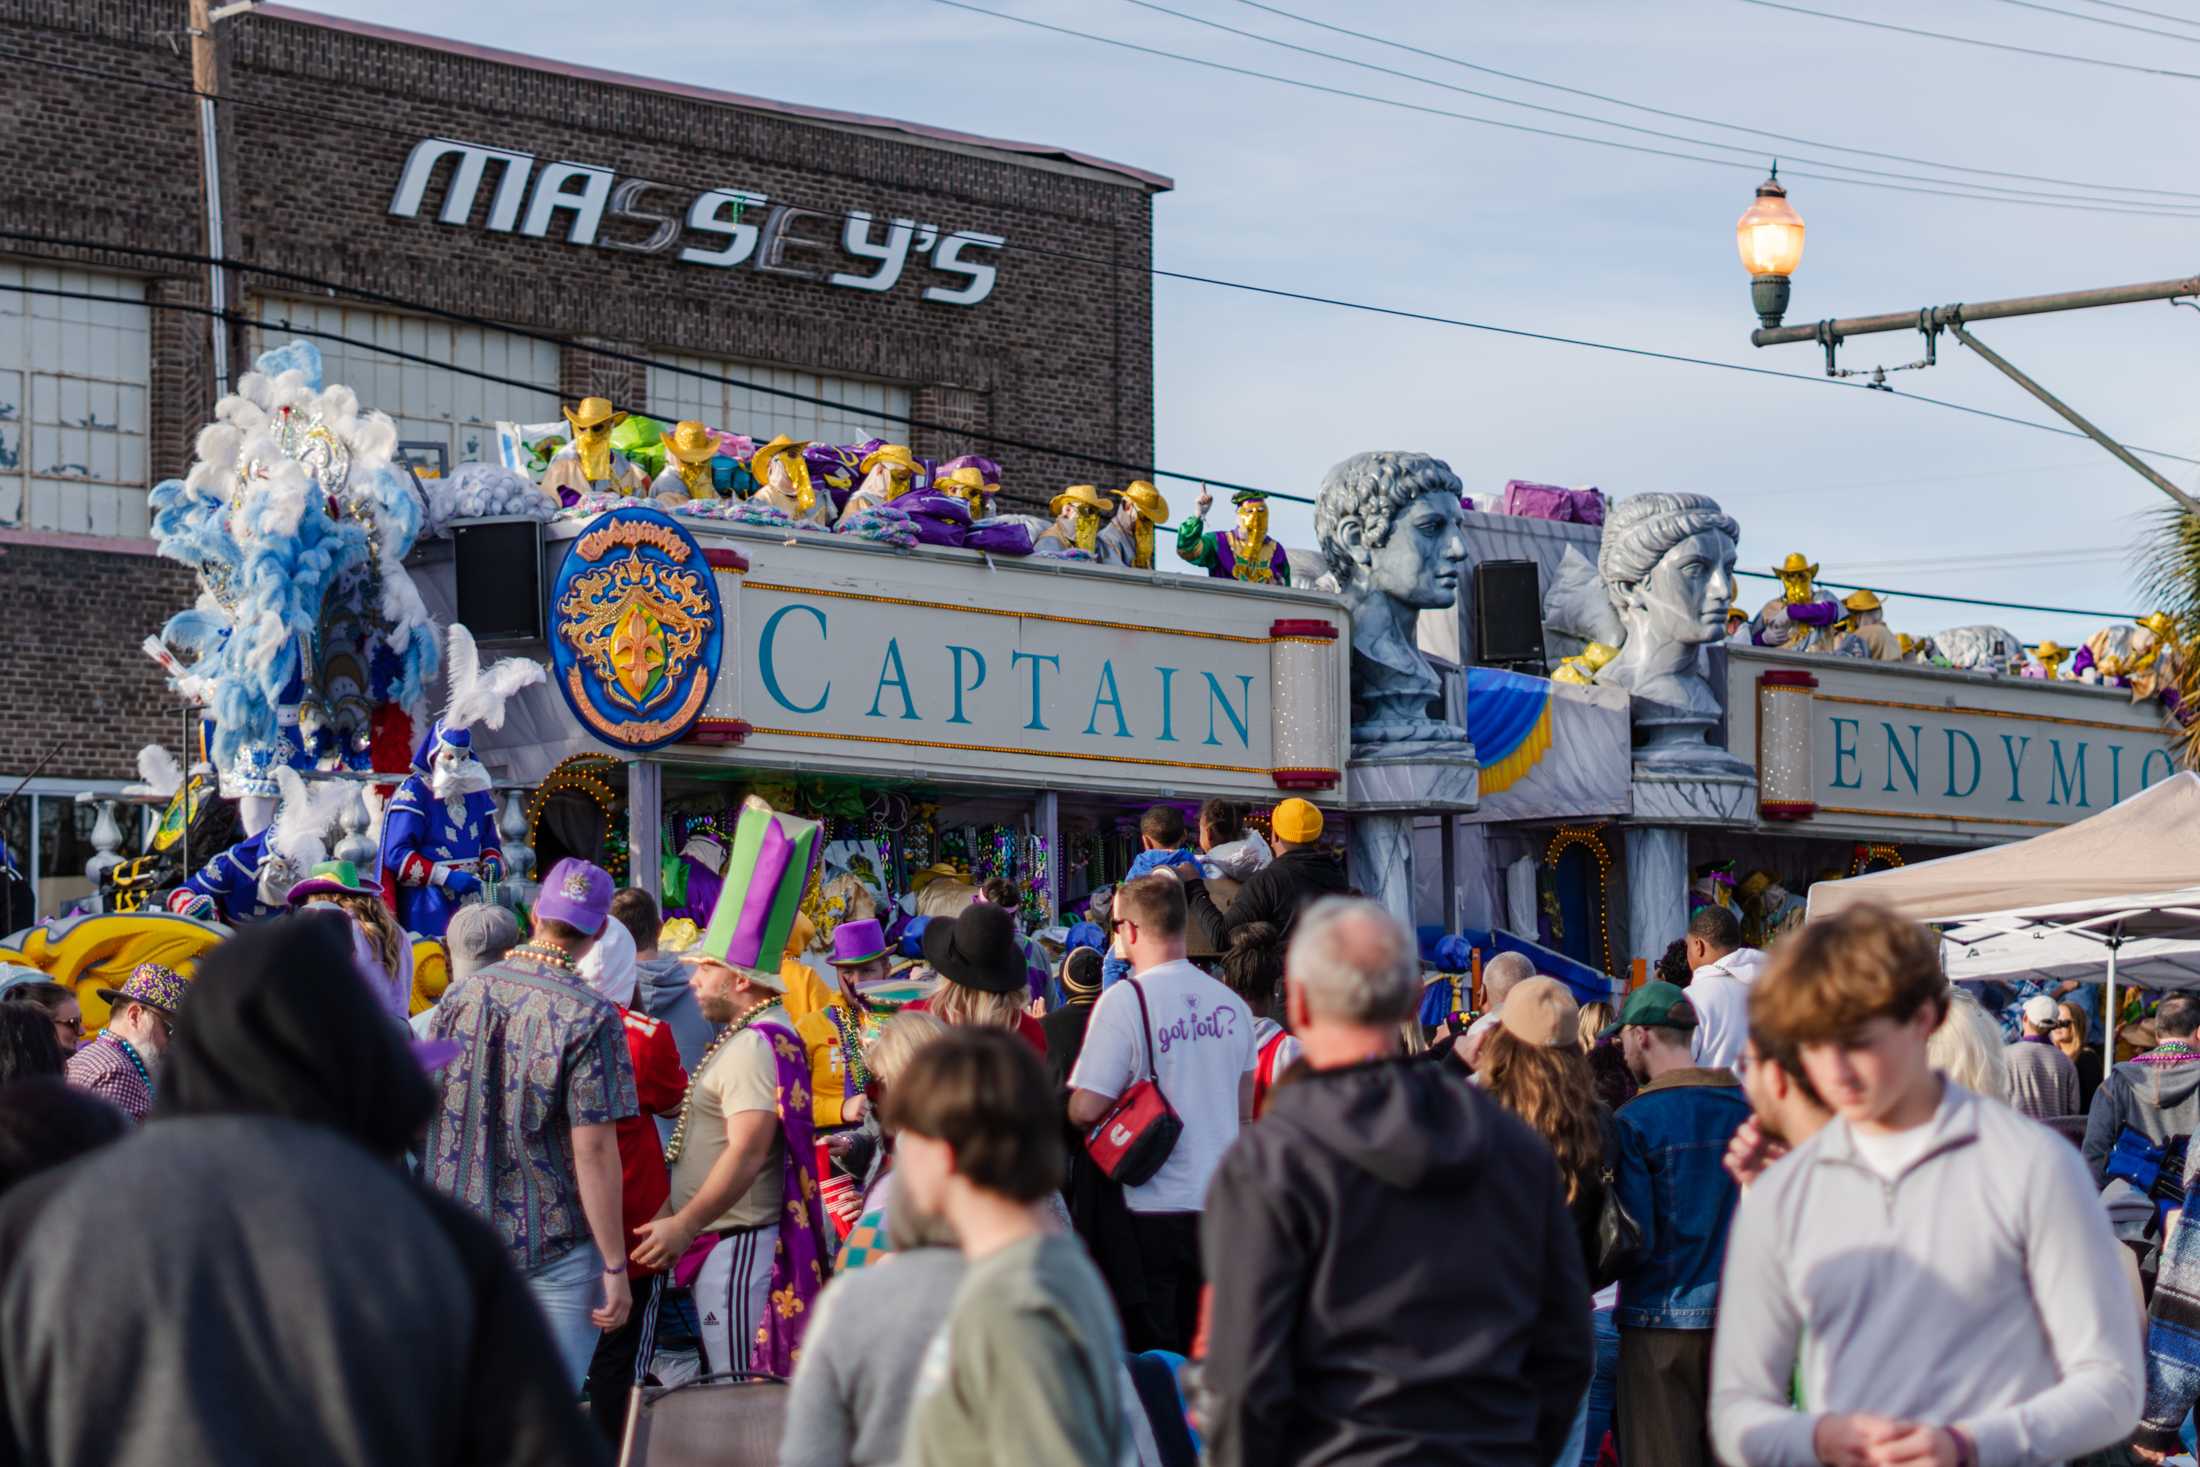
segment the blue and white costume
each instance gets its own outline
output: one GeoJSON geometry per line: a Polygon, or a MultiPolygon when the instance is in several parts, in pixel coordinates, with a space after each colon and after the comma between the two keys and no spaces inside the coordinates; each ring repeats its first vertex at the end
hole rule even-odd
{"type": "Polygon", "coordinates": [[[171,910],[207,917],[233,925],[261,921],[281,914],[288,909],[283,903],[269,904],[262,899],[259,878],[271,826],[216,854],[199,871],[187,877],[170,899],[171,910]],[[211,913],[197,897],[213,903],[211,913]]]}
{"type": "Polygon", "coordinates": [[[486,773],[472,755],[470,734],[466,729],[449,730],[440,722],[433,727],[413,759],[413,772],[399,787],[384,811],[380,860],[382,882],[403,928],[416,936],[443,937],[451,917],[464,898],[479,892],[483,882],[502,878],[504,866],[493,798],[486,773]],[[439,797],[436,791],[439,781],[447,792],[439,797]]]}

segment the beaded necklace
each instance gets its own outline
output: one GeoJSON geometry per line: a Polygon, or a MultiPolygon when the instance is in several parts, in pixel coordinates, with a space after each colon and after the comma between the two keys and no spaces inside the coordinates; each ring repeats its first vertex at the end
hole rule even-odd
{"type": "Polygon", "coordinates": [[[567,974],[577,973],[577,963],[559,948],[546,944],[530,942],[516,946],[511,950],[510,956],[528,958],[567,974]]]}
{"type": "Polygon", "coordinates": [[[666,1145],[665,1158],[668,1165],[678,1161],[682,1153],[693,1108],[697,1084],[720,1049],[780,1001],[779,996],[773,995],[760,1000],[726,1026],[708,1045],[690,1072],[690,1083],[682,1102],[675,1128],[666,1145]]]}
{"type": "Polygon", "coordinates": [[[143,1082],[149,1094],[153,1091],[153,1081],[148,1069],[131,1043],[120,1035],[109,1035],[129,1060],[143,1082]]]}
{"type": "Polygon", "coordinates": [[[836,1031],[845,1059],[847,1080],[843,1090],[846,1095],[852,1096],[865,1092],[872,1078],[864,1061],[862,1044],[864,1016],[837,1004],[827,1005],[825,1013],[836,1031]]]}

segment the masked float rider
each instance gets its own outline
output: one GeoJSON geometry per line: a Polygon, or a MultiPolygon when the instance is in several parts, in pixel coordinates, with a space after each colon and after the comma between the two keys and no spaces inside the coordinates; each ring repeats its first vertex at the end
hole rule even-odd
{"type": "Polygon", "coordinates": [[[1231,496],[1238,517],[1236,530],[1214,534],[1205,530],[1205,517],[1212,504],[1212,494],[1203,491],[1196,501],[1195,512],[1178,530],[1178,554],[1182,560],[1206,570],[1210,577],[1259,584],[1290,584],[1288,556],[1280,543],[1268,536],[1269,509],[1265,492],[1241,489],[1231,496]]]}
{"type": "Polygon", "coordinates": [[[417,936],[442,938],[452,915],[465,898],[481,892],[483,881],[501,879],[504,869],[490,774],[472,753],[470,730],[449,731],[438,721],[415,755],[412,774],[401,784],[385,810],[380,859],[382,879],[403,928],[417,936]]]}
{"type": "Polygon", "coordinates": [[[1781,594],[1766,602],[1749,624],[1750,638],[1755,645],[1799,652],[1832,652],[1838,639],[1833,627],[1843,616],[1843,607],[1833,599],[1821,597],[1814,587],[1819,565],[1810,562],[1799,552],[1791,552],[1781,564],[1773,568],[1781,583],[1781,594]]]}
{"type": "Polygon", "coordinates": [[[1101,532],[1114,508],[1114,502],[1091,484],[1072,485],[1053,498],[1049,507],[1055,522],[1037,537],[1034,548],[1040,553],[1078,551],[1098,557],[1101,532]]]}
{"type": "Polygon", "coordinates": [[[720,447],[718,437],[699,420],[683,420],[663,431],[661,439],[666,465],[652,484],[652,496],[657,502],[668,506],[695,500],[711,500],[719,497],[714,478],[714,462],[720,447]]]}
{"type": "Polygon", "coordinates": [[[569,507],[587,494],[639,494],[649,487],[644,473],[611,445],[611,432],[629,416],[624,410],[615,410],[607,398],[587,397],[576,406],[561,409],[573,433],[572,440],[557,451],[546,468],[540,487],[569,507]]]}
{"type": "Polygon", "coordinates": [[[1153,484],[1141,480],[1131,482],[1117,497],[1119,507],[1113,520],[1102,530],[1100,538],[1100,558],[1105,562],[1146,570],[1154,569],[1156,526],[1168,520],[1169,506],[1153,484]]]}

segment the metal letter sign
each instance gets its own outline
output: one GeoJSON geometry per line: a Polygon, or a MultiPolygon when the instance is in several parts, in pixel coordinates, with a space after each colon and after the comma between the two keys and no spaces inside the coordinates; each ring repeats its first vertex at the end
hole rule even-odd
{"type": "Polygon", "coordinates": [[[720,660],[723,616],[713,573],[690,532],[657,509],[635,506],[617,508],[595,519],[571,544],[552,587],[550,639],[554,679],[575,717],[600,741],[636,752],[655,748],[685,737],[708,703],[720,660]]]}
{"type": "Polygon", "coordinates": [[[406,161],[388,211],[395,217],[418,218],[440,168],[450,164],[436,218],[445,225],[469,226],[491,163],[500,169],[483,225],[488,230],[641,254],[673,253],[681,262],[720,269],[744,266],[760,273],[823,281],[835,287],[882,294],[895,288],[909,264],[929,273],[920,296],[928,302],[973,306],[990,297],[998,270],[990,255],[1004,245],[1006,237],[856,209],[836,217],[773,201],[761,192],[731,188],[705,189],[677,203],[644,206],[640,196],[649,190],[681,198],[673,187],[638,178],[620,179],[609,168],[564,160],[538,164],[532,153],[437,137],[417,142],[406,161]],[[606,238],[600,232],[605,224],[646,232],[634,238],[606,238]],[[788,257],[790,249],[817,253],[824,270],[788,257]],[[825,221],[801,233],[788,232],[795,220],[812,216],[825,221]]]}

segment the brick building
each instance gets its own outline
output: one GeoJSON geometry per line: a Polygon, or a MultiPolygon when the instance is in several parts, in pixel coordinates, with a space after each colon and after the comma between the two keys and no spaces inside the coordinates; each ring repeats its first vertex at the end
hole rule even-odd
{"type": "MultiPolygon", "coordinates": [[[[1033,505],[1072,481],[1120,482],[1152,458],[1151,203],[1168,179],[1076,153],[601,71],[269,5],[218,23],[221,200],[229,275],[231,375],[297,328],[319,332],[328,377],[394,418],[408,444],[440,445],[451,463],[493,456],[494,423],[554,421],[560,403],[592,392],[660,418],[695,417],[758,437],[905,441],[926,457],[979,451],[1003,463],[1007,496],[1033,505]]],[[[40,905],[78,888],[90,813],[60,797],[126,782],[138,746],[176,740],[181,713],[137,644],[193,595],[189,572],[151,556],[145,496],[150,483],[183,473],[217,392],[210,317],[208,271],[195,260],[207,237],[185,0],[0,0],[0,45],[12,56],[0,127],[37,164],[0,177],[0,288],[0,333],[0,696],[15,716],[0,723],[0,797],[60,747],[0,825],[9,847],[50,881],[40,905]]]]}

